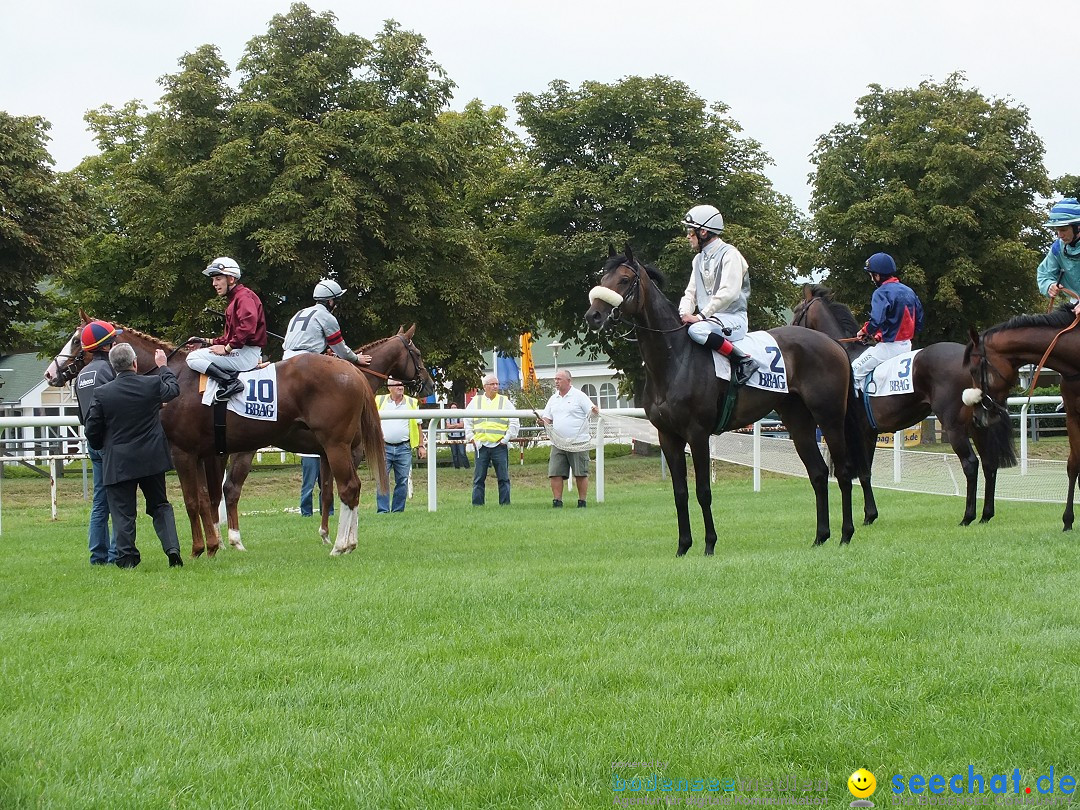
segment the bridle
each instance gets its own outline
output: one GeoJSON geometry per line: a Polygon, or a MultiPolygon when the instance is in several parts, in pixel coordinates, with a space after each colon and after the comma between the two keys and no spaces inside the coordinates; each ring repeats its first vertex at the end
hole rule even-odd
{"type": "MultiPolygon", "coordinates": [[[[641,274],[644,270],[636,260],[632,263],[624,261],[614,269],[626,268],[633,273],[633,279],[626,293],[622,295],[622,303],[638,300],[640,292],[641,274]]],[[[659,334],[665,334],[680,331],[686,329],[687,325],[681,323],[677,326],[669,329],[658,329],[638,323],[632,323],[630,332],[617,336],[632,342],[636,340],[629,336],[634,328],[659,334]]],[[[613,307],[608,317],[609,322],[614,323],[622,322],[620,306],[613,307]]]]}
{"type": "MultiPolygon", "coordinates": [[[[77,352],[61,352],[54,356],[52,363],[57,369],[57,379],[60,385],[65,385],[77,376],[86,363],[86,351],[80,347],[77,352]],[[61,366],[60,360],[64,360],[64,365],[61,366]]],[[[78,339],[78,330],[64,347],[73,347],[78,339]]]]}
{"type": "Polygon", "coordinates": [[[792,323],[793,326],[806,326],[805,322],[808,316],[809,311],[813,304],[817,303],[821,300],[815,296],[801,303],[797,308],[797,312],[792,323]]]}
{"type": "MultiPolygon", "coordinates": [[[[418,351],[409,339],[400,334],[393,336],[400,339],[407,355],[413,366],[412,374],[401,373],[401,377],[410,377],[409,383],[410,395],[415,395],[422,391],[424,375],[431,377],[421,359],[418,351]]],[[[383,373],[367,367],[359,366],[363,372],[385,381],[395,375],[383,373]]]]}
{"type": "Polygon", "coordinates": [[[993,373],[1005,386],[1007,392],[1011,378],[1011,372],[1007,375],[1002,373],[1000,369],[990,360],[985,350],[985,341],[980,341],[979,380],[979,386],[983,395],[978,404],[989,412],[993,412],[1003,416],[1008,414],[1007,408],[992,398],[989,392],[991,380],[990,374],[993,373]]]}

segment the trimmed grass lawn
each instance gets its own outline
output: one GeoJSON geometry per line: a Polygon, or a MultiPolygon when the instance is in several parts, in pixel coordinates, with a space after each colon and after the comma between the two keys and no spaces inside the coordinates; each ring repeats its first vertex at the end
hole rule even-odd
{"type": "MultiPolygon", "coordinates": [[[[90,568],[85,547],[87,514],[77,475],[63,478],[60,521],[49,520],[47,483],[20,477],[2,481],[0,628],[0,808],[552,808],[607,807],[631,798],[677,798],[683,804],[732,796],[724,781],[742,796],[822,796],[832,808],[848,805],[847,775],[864,766],[877,776],[876,806],[896,803],[890,780],[896,775],[1010,774],[1018,768],[1022,792],[1044,774],[1080,776],[1080,620],[1075,579],[1080,563],[1080,536],[1060,532],[1060,506],[1001,502],[991,524],[959,528],[959,499],[879,491],[879,524],[858,529],[851,547],[839,548],[839,496],[833,487],[833,540],[813,550],[813,498],[808,482],[767,475],[761,493],[752,493],[749,470],[721,467],[713,498],[721,536],[715,558],[703,558],[700,514],[692,503],[696,542],[687,558],[677,560],[674,504],[656,458],[609,458],[606,503],[553,511],[541,456],[511,470],[514,503],[501,509],[489,474],[488,507],[469,506],[469,472],[440,468],[439,512],[428,513],[423,471],[405,514],[376,517],[366,473],[359,550],[337,560],[318,541],[315,522],[284,510],[296,505],[300,469],[254,472],[241,504],[246,555],[228,550],[170,571],[146,517],[138,522],[143,564],[135,572],[90,568]],[[619,783],[657,773],[673,790],[615,790],[619,783]],[[817,782],[809,795],[763,784],[789,775],[817,782]]],[[[187,538],[186,517],[173,479],[180,535],[187,538]]]]}

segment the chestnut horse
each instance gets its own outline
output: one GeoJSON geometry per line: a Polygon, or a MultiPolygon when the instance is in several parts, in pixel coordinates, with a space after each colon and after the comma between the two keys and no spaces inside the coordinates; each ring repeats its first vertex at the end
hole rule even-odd
{"type": "Polygon", "coordinates": [[[851,370],[845,353],[834,340],[822,334],[790,326],[769,330],[783,354],[772,361],[777,372],[786,371],[788,392],[776,392],[746,386],[739,390],[733,414],[726,425],[718,425],[730,383],[715,375],[712,352],[691,340],[674,304],[661,292],[662,276],[657,269],[640,265],[628,246],[622,256],[611,250],[599,283],[590,293],[591,306],[585,314],[586,323],[595,331],[626,318],[633,326],[646,371],[644,407],[651,423],[657,428],[662,451],[671,472],[679,529],[677,556],[685,555],[692,544],[688,504],[686,448],[688,443],[695,468],[697,498],[705,523],[705,555],[713,554],[717,537],[711,507],[709,438],[714,432],[751,423],[775,409],[780,413],[809,476],[816,498],[817,522],[814,546],[825,542],[830,535],[828,480],[830,468],[821,455],[815,432],[820,427],[829,448],[842,497],[842,544],[848,543],[854,532],[851,497],[853,475],[864,473],[851,370]]]}
{"type": "MultiPolygon", "coordinates": [[[[407,330],[400,328],[396,334],[366,345],[356,351],[372,356],[370,365],[356,367],[365,374],[373,391],[378,389],[390,375],[406,382],[419,382],[419,396],[425,397],[434,391],[434,384],[413,341],[415,324],[407,330]]],[[[243,486],[250,471],[255,454],[251,451],[230,455],[222,493],[226,508],[229,544],[234,548],[243,550],[238,520],[238,503],[243,486]]],[[[319,533],[324,543],[329,543],[329,514],[333,501],[332,479],[326,458],[321,458],[320,497],[322,518],[319,533]]],[[[212,508],[219,509],[216,501],[212,508]]],[[[211,500],[215,500],[212,489],[211,500]]]]}
{"type": "MultiPolygon", "coordinates": [[[[355,469],[361,453],[371,458],[384,457],[381,423],[370,387],[362,375],[340,359],[308,353],[277,364],[277,421],[250,420],[228,411],[226,417],[226,453],[251,451],[271,445],[295,452],[323,452],[329,463],[342,505],[333,557],[355,550],[357,543],[360,482],[355,469]]],[[[220,546],[216,510],[212,508],[208,480],[216,490],[223,474],[215,446],[212,408],[202,404],[198,374],[186,366],[186,350],[125,326],[116,339],[134,347],[140,369],[154,369],[154,351],[161,347],[169,356],[169,366],[179,378],[181,394],[161,409],[162,424],[171,445],[173,461],[181,486],[192,532],[192,556],[214,555],[220,546]]],[[[49,384],[57,388],[76,376],[84,361],[79,340],[80,328],[46,371],[49,384]]],[[[387,491],[389,481],[383,464],[375,464],[379,491],[387,491]]]]}
{"type": "Polygon", "coordinates": [[[1074,316],[1071,305],[1066,305],[1048,314],[1022,315],[987,329],[980,335],[971,329],[970,341],[965,350],[964,361],[975,387],[963,392],[964,403],[975,407],[974,416],[977,423],[990,426],[1001,423],[1012,424],[1005,404],[1009,393],[1018,383],[1020,366],[1042,363],[1061,374],[1060,390],[1065,410],[1070,451],[1067,464],[1068,486],[1066,505],[1062,517],[1064,531],[1071,531],[1074,520],[1074,495],[1077,476],[1080,471],[1080,332],[1075,327],[1079,319],[1074,316]],[[1052,345],[1052,350],[1044,361],[1043,356],[1052,345]]]}
{"type": "MultiPolygon", "coordinates": [[[[961,401],[962,393],[970,384],[970,376],[964,361],[965,347],[960,343],[940,342],[922,349],[915,357],[910,370],[913,391],[907,393],[868,398],[876,429],[866,418],[862,420],[864,449],[871,467],[878,433],[892,433],[919,423],[933,412],[937,416],[960,463],[966,480],[966,505],[961,525],[967,526],[975,520],[979,464],[981,458],[985,484],[984,502],[980,522],[986,523],[994,516],[997,469],[1016,465],[1010,421],[1000,420],[991,425],[973,425],[971,408],[961,401]],[[979,452],[976,456],[971,439],[979,452]]],[[[830,290],[822,285],[804,285],[804,300],[795,308],[792,323],[822,332],[843,343],[852,362],[865,350],[867,345],[852,340],[860,328],[849,308],[834,299],[830,290]]],[[[861,480],[864,496],[864,524],[871,524],[878,514],[870,482],[869,478],[861,480]]],[[[860,411],[865,415],[865,403],[861,403],[860,411]]]]}

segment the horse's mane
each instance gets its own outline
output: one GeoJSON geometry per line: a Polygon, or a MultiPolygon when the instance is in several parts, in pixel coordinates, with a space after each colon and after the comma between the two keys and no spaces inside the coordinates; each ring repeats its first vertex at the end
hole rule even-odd
{"type": "Polygon", "coordinates": [[[998,332],[1012,329],[1050,327],[1060,329],[1070,325],[1074,321],[1073,304],[1064,304],[1054,311],[1044,314],[1027,314],[1015,316],[1007,321],[993,326],[984,331],[983,335],[984,339],[998,332]]]}
{"type": "Polygon", "coordinates": [[[153,336],[129,326],[117,323],[114,325],[125,332],[138,337],[155,344],[167,351],[172,351],[176,349],[175,345],[163,339],[153,336]]]}
{"type": "Polygon", "coordinates": [[[844,333],[854,335],[859,331],[860,327],[849,308],[844,304],[835,300],[832,289],[820,284],[813,284],[810,288],[811,297],[818,299],[827,306],[830,312],[844,333]]]}
{"type": "Polygon", "coordinates": [[[388,337],[382,338],[362,345],[359,349],[365,351],[381,345],[399,336],[397,335],[393,335],[388,337]]]}
{"type": "MultiPolygon", "coordinates": [[[[638,262],[645,270],[650,279],[662,290],[666,283],[666,277],[659,269],[650,264],[638,262]]],[[[630,263],[625,255],[611,255],[605,262],[600,274],[603,275],[612,270],[622,265],[630,263]]]]}

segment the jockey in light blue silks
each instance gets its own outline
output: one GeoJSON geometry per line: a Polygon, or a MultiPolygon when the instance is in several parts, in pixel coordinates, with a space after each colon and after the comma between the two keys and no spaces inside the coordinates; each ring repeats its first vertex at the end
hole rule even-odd
{"type": "Polygon", "coordinates": [[[865,390],[865,382],[874,368],[888,359],[911,350],[911,339],[917,331],[921,331],[923,323],[923,308],[920,300],[911,288],[899,281],[894,259],[888,253],[876,253],[867,260],[864,269],[874,283],[876,288],[872,296],[870,317],[856,336],[862,339],[870,338],[875,342],[852,363],[855,384],[859,391],[865,390]]]}
{"type": "MultiPolygon", "coordinates": [[[[1040,292],[1052,298],[1063,288],[1080,293],[1080,202],[1075,198],[1066,198],[1054,205],[1044,226],[1056,231],[1057,237],[1037,270],[1037,281],[1040,292]]],[[[1074,309],[1075,314],[1080,314],[1080,301],[1074,309]]]]}
{"type": "Polygon", "coordinates": [[[746,335],[748,328],[747,307],[750,290],[748,264],[738,249],[720,238],[724,225],[722,214],[712,205],[698,205],[691,209],[682,220],[690,243],[696,252],[691,277],[679,305],[679,312],[682,322],[689,325],[688,334],[694,341],[718,352],[730,360],[734,381],[743,385],[761,365],[736,345],[746,335]]]}

